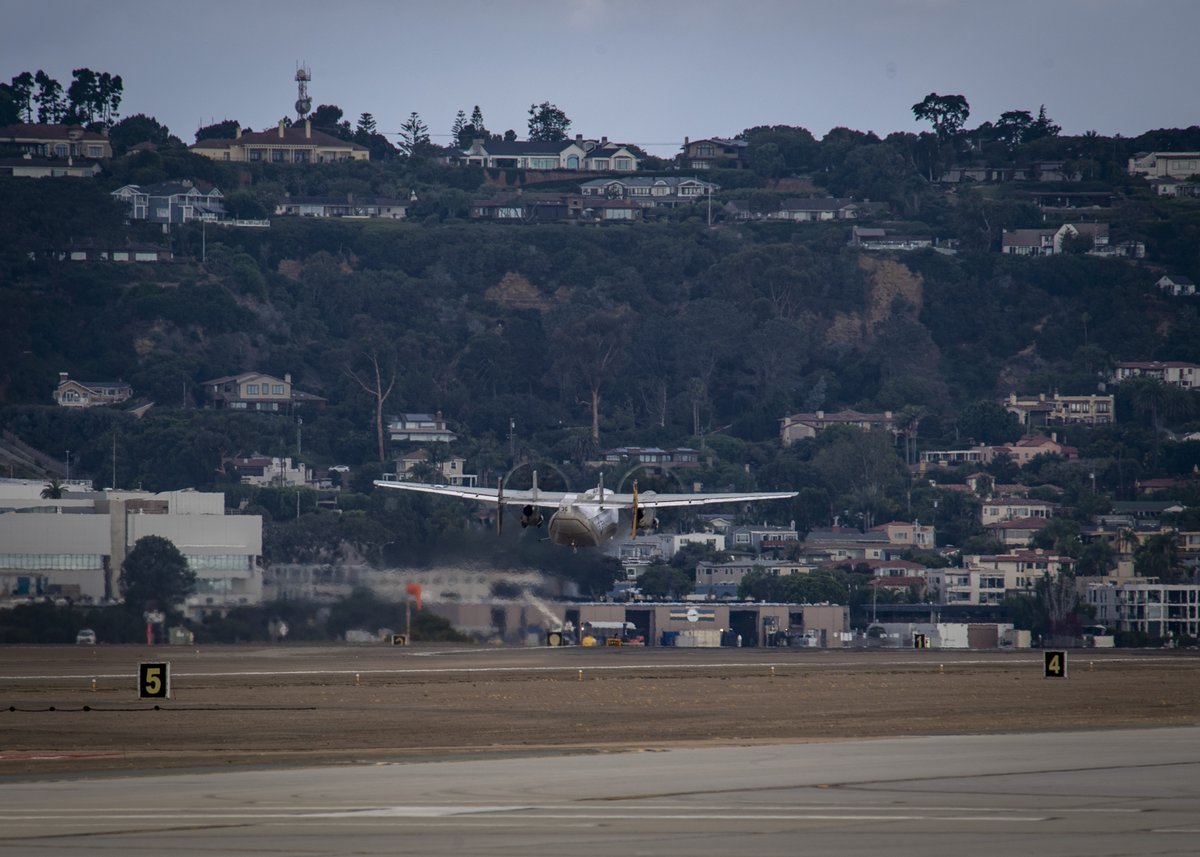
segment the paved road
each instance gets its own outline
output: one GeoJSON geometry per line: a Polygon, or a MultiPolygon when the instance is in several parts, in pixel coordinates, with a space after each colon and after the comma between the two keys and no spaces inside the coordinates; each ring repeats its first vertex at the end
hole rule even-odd
{"type": "Polygon", "coordinates": [[[1200,727],[1017,735],[931,737],[781,746],[758,746],[289,769],[111,776],[0,785],[0,850],[8,857],[55,854],[290,855],[602,855],[679,857],[795,854],[950,857],[1009,854],[1093,857],[1200,854],[1200,727]]]}

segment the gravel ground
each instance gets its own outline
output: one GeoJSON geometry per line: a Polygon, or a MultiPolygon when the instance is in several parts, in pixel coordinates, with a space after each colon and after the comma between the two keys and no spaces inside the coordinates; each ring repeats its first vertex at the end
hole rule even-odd
{"type": "Polygon", "coordinates": [[[352,762],[512,753],[623,751],[685,745],[807,742],[907,735],[1034,732],[1104,728],[1200,725],[1200,657],[1183,652],[1078,650],[1070,652],[1067,679],[1044,678],[1041,651],[993,652],[878,650],[867,651],[759,649],[466,649],[288,645],[190,648],[98,647],[0,647],[0,777],[14,778],[94,772],[243,765],[343,764],[352,762]],[[158,702],[137,699],[136,664],[163,660],[171,662],[172,699],[158,702]]]}

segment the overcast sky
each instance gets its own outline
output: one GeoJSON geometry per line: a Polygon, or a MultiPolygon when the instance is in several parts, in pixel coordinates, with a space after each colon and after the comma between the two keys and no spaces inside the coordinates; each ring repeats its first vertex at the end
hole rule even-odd
{"type": "Polygon", "coordinates": [[[1138,134],[1147,130],[1198,124],[1195,85],[1200,78],[1200,0],[420,0],[210,0],[198,4],[170,0],[0,0],[0,80],[41,68],[67,87],[72,69],[83,66],[123,76],[121,115],[151,114],[190,144],[199,125],[231,118],[256,131],[294,113],[296,65],[310,67],[313,105],[336,103],[353,123],[362,111],[374,114],[381,132],[396,132],[409,113],[417,110],[439,143],[447,143],[455,113],[479,105],[492,132],[514,129],[524,138],[529,104],[551,101],[567,112],[574,132],[638,144],[655,155],[673,155],[685,137],[730,136],[759,124],[801,125],[819,137],[835,126],[886,133],[921,130],[910,109],[929,92],[965,95],[971,107],[968,128],[1008,110],[1045,108],[1066,133],[1138,134]]]}

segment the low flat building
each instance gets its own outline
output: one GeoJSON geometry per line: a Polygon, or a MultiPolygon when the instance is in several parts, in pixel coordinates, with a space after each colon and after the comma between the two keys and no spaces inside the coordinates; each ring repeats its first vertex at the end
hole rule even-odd
{"type": "Polygon", "coordinates": [[[157,493],[136,491],[73,491],[61,499],[41,498],[42,481],[0,479],[0,584],[0,598],[20,598],[37,590],[48,596],[66,598],[76,603],[108,604],[120,598],[119,577],[122,563],[139,538],[151,535],[167,538],[179,549],[198,578],[196,591],[182,605],[193,619],[238,606],[258,605],[262,599],[262,516],[253,515],[225,515],[224,494],[178,491],[157,493]]]}

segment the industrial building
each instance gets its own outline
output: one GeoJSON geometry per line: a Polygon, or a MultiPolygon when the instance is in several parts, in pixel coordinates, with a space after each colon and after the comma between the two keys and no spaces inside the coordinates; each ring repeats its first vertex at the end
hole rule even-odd
{"type": "Polygon", "coordinates": [[[237,606],[259,604],[262,600],[262,516],[225,514],[223,494],[188,490],[167,492],[67,490],[58,498],[43,497],[47,484],[39,480],[0,479],[0,602],[42,596],[67,599],[76,603],[106,604],[119,599],[119,572],[128,552],[142,536],[158,535],[174,543],[198,577],[196,590],[187,600],[185,610],[191,619],[237,606]]]}

